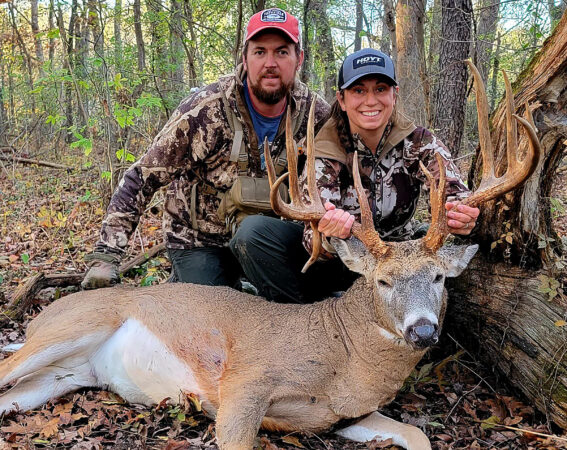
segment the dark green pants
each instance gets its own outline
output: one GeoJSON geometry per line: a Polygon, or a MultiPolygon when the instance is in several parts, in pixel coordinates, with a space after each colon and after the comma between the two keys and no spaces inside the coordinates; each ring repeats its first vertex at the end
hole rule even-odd
{"type": "Polygon", "coordinates": [[[169,250],[176,281],[215,285],[225,285],[237,287],[239,277],[243,274],[258,290],[260,295],[270,300],[283,303],[309,303],[320,300],[333,292],[347,289],[357,276],[346,268],[338,258],[327,262],[319,262],[310,267],[305,275],[301,273],[301,269],[309,257],[302,244],[303,225],[265,216],[249,216],[243,221],[228,248],[207,248],[187,250],[169,250]]]}

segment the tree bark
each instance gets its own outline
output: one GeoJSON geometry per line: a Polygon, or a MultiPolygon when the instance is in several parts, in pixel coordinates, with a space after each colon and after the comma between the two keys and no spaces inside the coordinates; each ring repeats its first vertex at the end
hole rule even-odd
{"type": "Polygon", "coordinates": [[[382,28],[382,39],[383,45],[382,50],[391,56],[395,64],[397,60],[396,26],[395,11],[394,5],[392,0],[383,0],[384,10],[384,14],[382,28]]]}
{"type": "MultiPolygon", "coordinates": [[[[186,47],[189,81],[189,86],[194,87],[199,86],[202,80],[202,77],[198,75],[197,68],[198,65],[196,61],[198,40],[194,25],[193,10],[190,0],[184,0],[184,12],[191,41],[186,47]]],[[[239,21],[243,20],[240,16],[239,21]]]]}
{"type": "Polygon", "coordinates": [[[122,72],[123,51],[122,32],[122,15],[123,13],[122,0],[115,0],[114,15],[113,21],[114,29],[114,61],[115,69],[118,74],[122,72]]]}
{"type": "Polygon", "coordinates": [[[355,52],[361,49],[361,45],[362,39],[361,37],[363,20],[363,0],[355,0],[356,8],[356,22],[355,26],[354,49],[355,52]]]}
{"type": "Polygon", "coordinates": [[[140,76],[145,71],[146,63],[145,49],[142,30],[141,7],[140,0],[134,0],[133,4],[134,22],[134,26],[136,42],[137,50],[137,65],[140,76]]]}
{"type": "Polygon", "coordinates": [[[45,76],[44,67],[43,69],[44,60],[43,49],[41,39],[39,35],[38,14],[38,0],[31,0],[31,26],[34,37],[36,58],[38,63],[39,76],[43,78],[45,76]]]}
{"type": "Polygon", "coordinates": [[[170,52],[169,50],[170,63],[172,70],[170,77],[171,87],[174,92],[182,92],[184,81],[183,47],[182,38],[184,34],[182,3],[183,0],[171,0],[171,13],[169,21],[170,31],[170,52]]]}
{"type": "Polygon", "coordinates": [[[491,62],[493,46],[495,40],[500,6],[500,0],[480,0],[479,7],[478,19],[476,23],[475,44],[475,55],[474,62],[480,73],[483,81],[486,87],[491,66],[491,62]]]}
{"type": "Polygon", "coordinates": [[[478,354],[489,367],[495,367],[515,388],[520,390],[536,408],[546,414],[549,419],[563,428],[567,428],[567,327],[554,324],[564,319],[567,308],[567,299],[550,301],[548,297],[539,291],[541,282],[537,277],[544,272],[526,270],[501,263],[496,265],[483,256],[477,256],[473,262],[459,278],[448,283],[450,298],[444,330],[457,339],[467,350],[478,354]]]}
{"type": "Polygon", "coordinates": [[[303,35],[303,46],[305,54],[305,58],[301,78],[305,82],[320,84],[323,95],[327,102],[332,103],[335,97],[334,90],[336,73],[332,34],[327,13],[328,0],[309,0],[304,3],[303,24],[304,22],[303,35]],[[319,79],[313,67],[316,65],[322,68],[322,73],[319,79]]]}
{"type": "Polygon", "coordinates": [[[439,77],[435,97],[435,106],[432,123],[437,135],[451,151],[453,157],[458,156],[464,130],[468,71],[463,61],[467,58],[469,54],[472,18],[472,0],[442,0],[442,37],[439,58],[439,77]]]}
{"type": "MultiPolygon", "coordinates": [[[[538,167],[524,187],[507,194],[503,200],[483,205],[475,240],[481,245],[481,254],[462,276],[448,284],[451,297],[451,305],[446,322],[446,329],[469,347],[482,348],[478,355],[502,373],[514,387],[522,391],[526,397],[552,421],[567,429],[567,327],[558,322],[567,318],[567,295],[560,290],[567,282],[567,275],[558,263],[563,250],[552,227],[549,199],[552,185],[560,162],[566,155],[567,123],[567,79],[564,75],[567,71],[567,15],[564,15],[554,32],[515,83],[513,89],[518,116],[523,114],[526,102],[532,111],[543,151],[538,167]],[[544,288],[558,282],[559,290],[555,291],[544,288]]],[[[506,138],[504,106],[502,102],[492,116],[494,154],[497,174],[503,173],[506,138]]],[[[477,176],[481,165],[478,161],[472,167],[469,186],[477,176]]],[[[523,132],[518,147],[518,152],[522,154],[527,145],[523,132]]]]}
{"type": "Polygon", "coordinates": [[[396,11],[396,41],[397,49],[396,74],[400,89],[400,102],[399,107],[411,117],[420,125],[427,125],[427,104],[424,83],[426,77],[424,51],[424,20],[425,4],[424,0],[398,0],[396,11]]]}

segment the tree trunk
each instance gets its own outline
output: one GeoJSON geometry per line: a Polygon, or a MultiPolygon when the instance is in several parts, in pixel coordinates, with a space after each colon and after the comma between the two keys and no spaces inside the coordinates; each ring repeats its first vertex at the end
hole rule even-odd
{"type": "Polygon", "coordinates": [[[141,7],[140,0],[134,0],[133,4],[134,22],[134,26],[137,49],[137,65],[140,76],[142,75],[145,70],[146,64],[145,49],[142,30],[141,7]]]}
{"type": "MultiPolygon", "coordinates": [[[[50,1],[49,6],[49,10],[48,19],[49,29],[52,30],[56,28],[56,24],[54,19],[55,13],[54,8],[53,1],[50,1]]],[[[50,36],[49,41],[49,58],[50,68],[52,68],[54,59],[55,51],[55,38],[50,36]]]]}
{"type": "Polygon", "coordinates": [[[8,128],[8,117],[4,102],[5,102],[5,98],[4,98],[6,90],[5,81],[5,67],[4,50],[2,45],[0,45],[0,145],[7,145],[7,141],[5,133],[8,128]]]}
{"type": "Polygon", "coordinates": [[[336,79],[335,60],[334,55],[332,34],[327,14],[328,0],[311,0],[304,2],[304,13],[303,46],[306,58],[301,75],[302,81],[311,83],[316,82],[320,84],[323,95],[327,102],[332,103],[335,97],[334,90],[336,79]],[[322,68],[321,78],[316,79],[317,75],[314,66],[318,66],[322,68]]]}
{"type": "Polygon", "coordinates": [[[495,39],[499,13],[500,0],[481,0],[479,4],[479,9],[478,18],[476,26],[475,47],[475,55],[474,62],[480,73],[484,84],[487,85],[488,78],[491,66],[492,50],[495,39]]]}
{"type": "Polygon", "coordinates": [[[171,12],[169,20],[170,30],[170,49],[169,54],[170,60],[170,64],[172,68],[170,76],[170,80],[172,91],[181,94],[184,87],[184,70],[183,57],[184,53],[182,40],[185,33],[183,23],[182,0],[171,0],[171,12]]]}
{"type": "Polygon", "coordinates": [[[424,81],[426,77],[424,51],[424,18],[425,4],[424,0],[398,0],[396,11],[396,38],[397,50],[396,73],[400,89],[400,108],[421,125],[427,125],[427,105],[424,81]]]}
{"type": "Polygon", "coordinates": [[[36,58],[38,63],[39,75],[42,79],[45,75],[43,66],[44,60],[43,49],[41,39],[39,35],[38,14],[38,0],[31,0],[31,24],[32,32],[34,36],[36,58]]]}
{"type": "Polygon", "coordinates": [[[234,59],[234,66],[236,67],[241,61],[241,49],[242,37],[243,15],[243,5],[242,0],[238,0],[237,21],[235,42],[233,55],[234,59]]]}
{"type": "Polygon", "coordinates": [[[361,43],[362,39],[361,36],[362,32],[363,16],[363,0],[355,0],[356,8],[356,23],[355,27],[354,48],[355,52],[361,49],[361,43]]]}
{"type": "MultiPolygon", "coordinates": [[[[523,115],[526,101],[532,110],[542,148],[540,162],[535,172],[523,188],[509,193],[501,202],[485,204],[482,209],[476,239],[480,244],[482,253],[464,275],[448,284],[452,301],[445,328],[469,346],[483,344],[479,354],[487,363],[499,369],[513,386],[522,391],[535,406],[561,427],[567,428],[567,326],[560,325],[567,316],[567,296],[560,291],[567,281],[567,275],[561,265],[563,249],[555,233],[550,215],[550,193],[559,164],[566,154],[567,124],[567,95],[567,21],[567,13],[542,48],[516,82],[513,89],[518,115],[523,115]]],[[[498,175],[503,172],[506,136],[504,104],[500,103],[492,118],[494,152],[498,175]]],[[[479,169],[479,162],[472,166],[470,178],[476,180],[479,169]]],[[[523,136],[518,145],[520,155],[526,146],[526,140],[523,136]]]]}
{"type": "MultiPolygon", "coordinates": [[[[94,52],[96,57],[100,58],[104,58],[104,36],[102,30],[99,12],[101,8],[100,4],[98,4],[97,0],[88,0],[88,18],[87,22],[91,31],[93,42],[93,46],[94,52]]],[[[100,66],[106,71],[106,63],[100,66]]]]}
{"type": "Polygon", "coordinates": [[[115,69],[118,74],[122,72],[123,51],[122,32],[122,17],[123,11],[122,4],[122,0],[115,0],[114,15],[113,23],[114,27],[114,53],[115,69]]]}
{"type": "Polygon", "coordinates": [[[395,10],[393,0],[383,0],[384,10],[384,14],[382,28],[382,40],[384,43],[383,51],[391,56],[395,64],[397,60],[396,28],[395,10]]]}
{"type": "MultiPolygon", "coordinates": [[[[187,62],[189,74],[189,86],[193,87],[201,84],[203,76],[197,75],[197,67],[198,65],[196,61],[197,53],[197,34],[195,31],[195,27],[193,24],[193,7],[190,0],[185,0],[183,9],[185,12],[185,19],[187,22],[187,27],[189,30],[189,35],[191,38],[191,42],[186,46],[187,58],[187,62]]],[[[239,16],[239,24],[243,18],[239,16]]],[[[242,23],[238,26],[242,29],[242,23]]]]}
{"type": "Polygon", "coordinates": [[[449,149],[454,157],[458,156],[463,135],[466,103],[466,96],[468,72],[463,62],[469,54],[472,18],[472,0],[442,0],[442,37],[439,58],[439,77],[435,97],[435,108],[432,122],[436,133],[449,149]]]}

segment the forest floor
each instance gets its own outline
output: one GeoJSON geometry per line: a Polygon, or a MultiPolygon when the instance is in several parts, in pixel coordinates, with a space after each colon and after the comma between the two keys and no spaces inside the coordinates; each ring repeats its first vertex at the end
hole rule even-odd
{"type": "MultiPolygon", "coordinates": [[[[545,418],[527,404],[487,367],[478,362],[450,336],[445,335],[440,343],[425,358],[393,402],[381,411],[390,417],[420,426],[430,438],[434,449],[552,449],[567,448],[567,434],[561,440],[553,438],[562,432],[548,425],[545,418]]],[[[86,269],[82,258],[94,248],[103,214],[102,201],[96,187],[100,183],[91,172],[75,173],[37,167],[5,166],[0,168],[0,304],[7,302],[14,289],[35,273],[81,272],[86,269]]],[[[172,407],[164,402],[153,409],[127,404],[110,392],[83,390],[66,396],[32,412],[12,414],[0,419],[0,448],[58,448],[89,449],[110,448],[121,449],[156,448],[168,450],[214,448],[214,424],[195,409],[196,402],[189,402],[183,407],[172,407]]],[[[260,433],[257,447],[270,450],[299,448],[314,449],[361,449],[394,448],[389,441],[355,445],[329,433],[284,435],[260,433]]],[[[12,321],[1,330],[0,346],[23,341],[26,325],[52,300],[76,289],[49,288],[36,295],[22,320],[12,321]]],[[[153,207],[149,207],[130,246],[131,257],[161,242],[158,199],[153,207]]],[[[142,285],[165,281],[170,270],[166,257],[159,256],[124,276],[124,283],[142,285]]],[[[561,237],[567,236],[567,171],[563,170],[555,188],[553,204],[556,230],[561,237]]],[[[11,357],[7,353],[0,353],[0,359],[11,357]]]]}

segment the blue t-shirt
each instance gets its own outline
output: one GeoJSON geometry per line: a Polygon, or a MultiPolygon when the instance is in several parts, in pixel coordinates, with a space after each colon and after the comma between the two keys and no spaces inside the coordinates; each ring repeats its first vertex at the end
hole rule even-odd
{"type": "MultiPolygon", "coordinates": [[[[266,117],[257,112],[254,108],[248,91],[247,80],[244,80],[244,93],[246,102],[255,131],[258,137],[258,143],[261,149],[266,135],[270,144],[272,143],[277,133],[279,127],[280,121],[284,114],[285,110],[279,116],[273,117],[266,117]]],[[[261,165],[263,171],[265,168],[265,160],[263,151],[260,151],[261,165]]]]}

